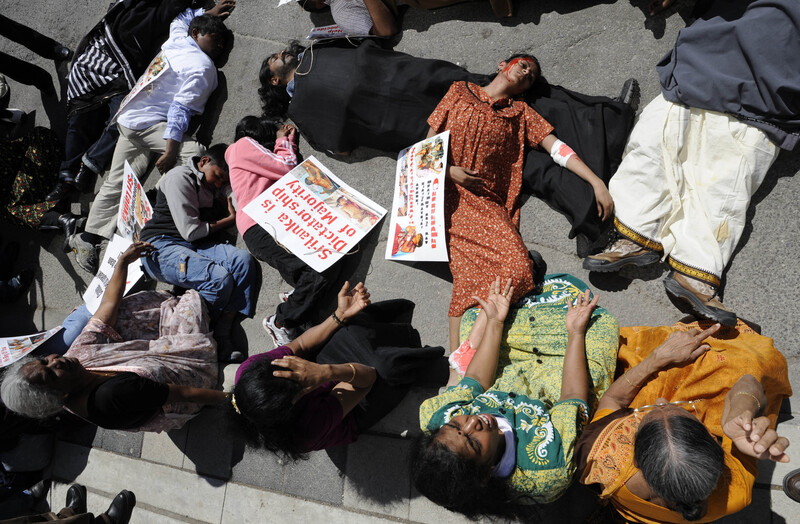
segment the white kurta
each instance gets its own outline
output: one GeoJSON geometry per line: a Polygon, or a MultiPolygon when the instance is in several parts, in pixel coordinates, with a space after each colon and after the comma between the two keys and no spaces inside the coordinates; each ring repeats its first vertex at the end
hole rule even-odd
{"type": "Polygon", "coordinates": [[[663,251],[671,266],[680,272],[718,286],[724,269],[731,257],[744,229],[750,199],[763,181],[779,150],[762,131],[726,114],[678,105],[668,101],[659,95],[643,111],[630,136],[621,165],[609,184],[609,190],[615,202],[616,224],[621,233],[645,247],[663,251]]]}

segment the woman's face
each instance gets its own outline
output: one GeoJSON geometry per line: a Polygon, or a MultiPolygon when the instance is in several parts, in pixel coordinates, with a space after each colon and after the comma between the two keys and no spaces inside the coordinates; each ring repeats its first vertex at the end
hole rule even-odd
{"type": "Polygon", "coordinates": [[[501,74],[505,75],[514,96],[523,93],[529,89],[535,81],[538,74],[537,66],[532,60],[525,58],[516,58],[508,62],[504,61],[500,63],[501,74]]]}
{"type": "Polygon", "coordinates": [[[67,393],[71,390],[84,371],[84,368],[76,358],[68,357],[64,357],[53,354],[46,357],[40,358],[32,362],[25,364],[22,368],[23,377],[32,384],[43,386],[67,393]]]}
{"type": "Polygon", "coordinates": [[[503,452],[504,437],[494,416],[485,414],[477,415],[462,415],[454,417],[440,429],[436,437],[436,441],[443,444],[455,453],[466,459],[488,468],[494,467],[499,461],[503,452]]]}

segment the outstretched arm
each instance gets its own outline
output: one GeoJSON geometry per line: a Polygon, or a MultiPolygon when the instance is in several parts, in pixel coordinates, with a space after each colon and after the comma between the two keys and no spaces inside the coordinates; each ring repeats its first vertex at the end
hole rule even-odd
{"type": "Polygon", "coordinates": [[[705,339],[715,333],[721,328],[721,324],[715,324],[709,328],[703,331],[693,328],[685,332],[676,332],[671,334],[667,340],[638,365],[628,370],[612,384],[599,401],[598,410],[607,409],[616,410],[628,407],[635,397],[641,387],[647,383],[658,372],[674,365],[683,365],[693,362],[710,348],[709,344],[704,343],[705,339]]]}
{"type": "Polygon", "coordinates": [[[510,298],[513,293],[512,279],[508,279],[501,293],[501,279],[498,275],[490,286],[486,302],[478,297],[473,297],[480,305],[486,315],[487,321],[483,336],[465,373],[465,377],[469,377],[478,381],[485,390],[489,389],[494,383],[499,357],[500,344],[504,326],[504,321],[507,315],[510,303],[510,298]]]}
{"type": "Polygon", "coordinates": [[[559,400],[564,400],[573,398],[588,401],[589,382],[586,362],[585,347],[585,333],[592,313],[598,301],[598,295],[590,300],[590,292],[588,289],[577,298],[575,304],[569,302],[566,320],[566,327],[568,335],[567,348],[565,352],[562,375],[561,396],[559,400]]]}
{"type": "Polygon", "coordinates": [[[726,395],[723,413],[721,422],[724,433],[729,437],[740,452],[758,459],[767,459],[779,462],[789,462],[789,457],[784,452],[789,445],[788,439],[779,436],[775,429],[770,428],[771,423],[769,418],[763,415],[767,403],[767,399],[762,384],[750,374],[741,377],[726,395]]]}
{"type": "Polygon", "coordinates": [[[185,402],[197,403],[203,405],[214,405],[223,404],[227,399],[226,393],[222,391],[205,388],[198,388],[172,384],[168,384],[169,391],[166,403],[185,402]]]}
{"type": "Polygon", "coordinates": [[[118,311],[123,297],[128,273],[128,265],[142,256],[148,254],[154,249],[152,245],[146,242],[135,242],[122,254],[118,260],[111,278],[105,291],[100,305],[95,313],[92,317],[101,321],[112,328],[116,323],[118,316],[118,311]]]}
{"type": "MultiPolygon", "coordinates": [[[[571,148],[565,144],[561,143],[560,148],[566,147],[569,154],[564,165],[569,170],[592,186],[596,197],[598,215],[602,220],[606,220],[613,215],[614,203],[612,198],[605,184],[578,156],[571,148]]],[[[541,141],[540,147],[551,154],[555,159],[558,151],[552,151],[558,139],[555,135],[551,133],[541,141]]]]}
{"type": "Polygon", "coordinates": [[[338,295],[338,304],[335,312],[321,323],[308,330],[288,345],[292,352],[299,357],[306,359],[312,358],[321,348],[341,325],[334,317],[334,314],[343,324],[370,304],[370,295],[363,283],[359,283],[353,290],[349,290],[349,282],[345,282],[338,295]]]}

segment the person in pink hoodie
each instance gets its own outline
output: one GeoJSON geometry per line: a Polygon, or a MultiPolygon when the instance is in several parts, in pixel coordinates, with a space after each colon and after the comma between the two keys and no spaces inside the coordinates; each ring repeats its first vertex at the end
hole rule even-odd
{"type": "MultiPolygon", "coordinates": [[[[275,313],[264,318],[262,324],[277,346],[286,345],[299,335],[304,325],[316,323],[314,304],[329,291],[330,284],[338,276],[341,264],[337,263],[323,273],[319,273],[277,243],[271,235],[244,212],[236,213],[236,225],[249,251],[257,258],[278,270],[284,280],[295,288],[291,293],[281,293],[282,300],[275,313]]],[[[237,124],[234,143],[227,149],[225,157],[229,167],[230,182],[237,206],[240,210],[298,164],[298,150],[296,129],[291,125],[283,125],[279,128],[270,120],[248,115],[237,124]]]]}

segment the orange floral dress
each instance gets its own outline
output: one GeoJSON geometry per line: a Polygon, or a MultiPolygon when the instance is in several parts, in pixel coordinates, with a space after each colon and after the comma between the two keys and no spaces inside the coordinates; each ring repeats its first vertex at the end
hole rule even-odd
{"type": "Polygon", "coordinates": [[[438,133],[450,129],[450,157],[452,165],[476,171],[478,176],[484,180],[484,187],[473,191],[448,181],[445,192],[445,215],[448,227],[450,266],[453,277],[453,291],[448,316],[459,317],[469,308],[477,305],[472,296],[484,296],[489,285],[498,274],[503,279],[512,278],[515,288],[512,301],[518,300],[534,288],[533,265],[519,230],[520,211],[519,204],[525,148],[537,146],[554,128],[525,102],[507,99],[493,101],[480,86],[466,82],[455,82],[428,119],[429,126],[438,133]]]}

